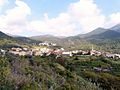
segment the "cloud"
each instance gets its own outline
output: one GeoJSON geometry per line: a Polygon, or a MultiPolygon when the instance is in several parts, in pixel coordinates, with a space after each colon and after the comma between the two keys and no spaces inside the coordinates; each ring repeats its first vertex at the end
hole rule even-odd
{"type": "Polygon", "coordinates": [[[70,15],[66,13],[62,13],[60,14],[59,15],[59,16],[55,18],[49,19],[46,13],[44,16],[44,20],[42,22],[41,20],[33,21],[32,20],[31,25],[34,31],[35,30],[36,30],[43,33],[47,33],[57,35],[61,35],[62,36],[75,34],[74,28],[75,28],[74,22],[73,24],[70,19],[72,17],[68,16],[70,15]]]}
{"type": "Polygon", "coordinates": [[[3,6],[7,1],[8,0],[0,0],[0,6],[3,6]]]}
{"type": "Polygon", "coordinates": [[[40,20],[34,21],[31,22],[31,26],[32,26],[34,30],[36,30],[40,32],[51,33],[49,34],[60,35],[66,35],[66,36],[70,35],[74,35],[82,32],[83,33],[88,32],[100,26],[103,26],[105,22],[105,16],[101,14],[100,10],[97,6],[93,1],[94,0],[81,0],[75,3],[71,3],[68,8],[68,11],[63,13],[61,13],[55,18],[49,19],[47,15],[45,14],[44,18],[45,18],[44,20],[40,20]]]}
{"type": "Polygon", "coordinates": [[[1,15],[0,18],[0,30],[8,33],[19,34],[24,34],[28,33],[32,35],[32,34],[37,32],[39,34],[48,34],[64,36],[77,35],[75,34],[85,33],[89,32],[99,27],[110,27],[118,23],[119,23],[120,13],[120,12],[114,13],[112,13],[106,17],[101,11],[101,10],[94,1],[95,0],[80,0],[77,2],[71,3],[68,7],[67,11],[59,13],[57,17],[51,18],[49,18],[49,14],[47,13],[46,12],[43,16],[43,19],[33,20],[29,21],[27,17],[30,15],[32,15],[30,7],[22,0],[16,0],[15,2],[16,6],[13,8],[6,11],[5,10],[5,14],[1,15]]]}
{"type": "Polygon", "coordinates": [[[110,19],[108,23],[109,25],[113,25],[112,26],[117,24],[120,23],[120,12],[116,12],[118,13],[114,13],[109,16],[110,19]]]}
{"type": "Polygon", "coordinates": [[[27,16],[31,14],[31,11],[27,4],[19,0],[16,0],[15,4],[18,5],[12,9],[7,10],[6,13],[6,18],[10,20],[8,21],[18,21],[26,19],[26,15],[27,16]]]}
{"type": "Polygon", "coordinates": [[[93,0],[81,0],[78,2],[70,4],[69,9],[69,11],[72,16],[76,23],[77,21],[79,24],[78,28],[79,27],[81,27],[83,31],[84,32],[88,32],[100,26],[103,26],[105,22],[105,17],[106,16],[102,15],[101,11],[94,2],[93,0]]]}
{"type": "Polygon", "coordinates": [[[10,9],[8,9],[5,13],[5,14],[0,16],[0,28],[1,26],[0,30],[8,33],[18,34],[24,32],[26,30],[27,30],[28,25],[27,16],[31,14],[31,10],[27,4],[22,1],[18,0],[15,1],[16,6],[14,8],[10,9]]]}

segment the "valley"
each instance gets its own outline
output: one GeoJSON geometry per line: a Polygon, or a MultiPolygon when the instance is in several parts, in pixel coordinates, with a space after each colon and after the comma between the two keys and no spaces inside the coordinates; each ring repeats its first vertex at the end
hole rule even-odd
{"type": "Polygon", "coordinates": [[[0,32],[0,71],[0,81],[1,79],[0,86],[0,90],[119,90],[120,86],[120,51],[119,53],[120,47],[120,36],[119,29],[116,26],[111,29],[106,29],[100,28],[96,29],[89,33],[82,35],[73,36],[69,37],[59,37],[48,35],[29,37],[22,37],[18,36],[16,37],[10,36],[2,32],[0,32]]]}

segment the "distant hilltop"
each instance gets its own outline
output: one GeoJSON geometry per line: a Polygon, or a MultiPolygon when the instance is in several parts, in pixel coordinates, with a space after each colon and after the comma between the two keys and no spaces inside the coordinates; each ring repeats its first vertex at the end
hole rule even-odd
{"type": "Polygon", "coordinates": [[[100,50],[116,53],[120,53],[120,24],[119,24],[115,25],[115,26],[108,29],[101,28],[101,27],[96,29],[91,32],[84,34],[79,34],[75,36],[65,37],[60,37],[49,35],[44,35],[29,37],[24,37],[16,36],[18,37],[10,36],[9,35],[2,33],[4,32],[0,32],[0,39],[3,45],[0,45],[1,46],[6,46],[8,41],[10,45],[11,44],[13,43],[14,46],[16,44],[21,45],[22,43],[22,45],[26,44],[29,45],[48,44],[44,42],[48,42],[50,45],[50,43],[55,45],[56,43],[59,47],[60,46],[66,49],[67,50],[73,50],[78,49],[87,50],[91,49],[91,45],[94,45],[94,47],[96,50],[100,50]],[[5,41],[6,38],[6,43],[5,41]]]}

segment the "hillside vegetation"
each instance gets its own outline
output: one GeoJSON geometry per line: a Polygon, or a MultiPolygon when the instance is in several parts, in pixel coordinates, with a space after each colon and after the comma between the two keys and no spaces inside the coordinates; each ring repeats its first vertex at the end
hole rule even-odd
{"type": "Polygon", "coordinates": [[[7,49],[5,48],[18,47],[23,46],[27,47],[32,45],[33,44],[37,44],[41,42],[41,41],[32,40],[26,37],[13,37],[9,36],[6,34],[2,32],[0,32],[0,48],[4,48],[7,49]]]}
{"type": "Polygon", "coordinates": [[[54,56],[50,56],[45,58],[43,57],[33,57],[34,62],[29,61],[29,58],[25,57],[18,57],[11,55],[7,55],[7,57],[0,57],[0,68],[1,66],[0,75],[0,90],[99,90],[99,88],[95,85],[88,81],[84,79],[75,72],[69,70],[68,66],[67,65],[68,61],[66,59],[65,61],[63,60],[64,58],[59,59],[55,59],[54,56]]]}
{"type": "Polygon", "coordinates": [[[84,34],[80,34],[75,36],[65,37],[61,38],[53,36],[45,36],[47,35],[43,36],[45,35],[41,36],[37,36],[31,37],[31,39],[38,40],[45,42],[45,41],[50,42],[56,43],[57,44],[63,47],[68,50],[79,49],[85,49],[83,50],[88,49],[86,50],[91,49],[92,44],[94,47],[94,49],[102,51],[106,51],[116,53],[120,53],[119,48],[120,50],[120,24],[118,24],[114,26],[114,27],[106,29],[102,28],[98,28],[88,33],[84,34]]]}
{"type": "Polygon", "coordinates": [[[20,57],[8,54],[4,57],[0,57],[0,90],[119,90],[120,86],[120,72],[119,64],[120,66],[119,60],[115,61],[114,61],[111,59],[104,58],[100,57],[83,56],[68,58],[63,57],[59,58],[56,59],[54,55],[46,57],[42,57],[36,56],[32,57],[32,60],[27,57],[20,57]],[[97,71],[93,69],[96,68],[103,68],[107,69],[111,68],[111,71],[97,71]]]}

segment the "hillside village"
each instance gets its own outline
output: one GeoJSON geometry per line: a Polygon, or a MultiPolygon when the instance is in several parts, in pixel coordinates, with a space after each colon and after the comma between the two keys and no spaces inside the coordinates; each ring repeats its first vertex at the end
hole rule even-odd
{"type": "Polygon", "coordinates": [[[54,43],[50,43],[44,42],[43,43],[39,43],[38,47],[40,48],[34,48],[18,47],[13,47],[11,48],[7,51],[2,49],[0,50],[0,54],[4,54],[3,55],[7,52],[15,55],[24,56],[30,55],[33,56],[43,56],[56,55],[57,57],[64,56],[69,56],[69,57],[82,55],[97,56],[101,56],[111,58],[118,58],[116,59],[120,58],[120,54],[115,54],[107,52],[103,52],[95,50],[94,51],[93,45],[91,49],[92,50],[74,50],[70,51],[66,50],[65,49],[61,47],[62,48],[55,47],[58,45],[54,43]],[[56,48],[53,48],[54,47],[56,48]]]}
{"type": "Polygon", "coordinates": [[[120,90],[120,19],[120,0],[0,0],[0,90],[120,90]]]}
{"type": "MultiPolygon", "coordinates": [[[[43,75],[42,79],[43,83],[46,81],[47,88],[49,88],[50,83],[56,79],[55,84],[59,78],[61,78],[59,86],[61,84],[62,78],[65,78],[64,81],[67,81],[68,85],[70,82],[70,85],[78,83],[77,88],[80,84],[80,88],[82,86],[76,78],[77,77],[83,78],[80,82],[84,82],[82,81],[84,80],[91,83],[101,88],[101,87],[105,90],[111,90],[109,87],[115,88],[119,88],[116,90],[119,90],[120,82],[119,75],[120,77],[120,54],[119,52],[111,53],[113,51],[109,50],[107,52],[107,47],[106,49],[96,48],[96,45],[87,43],[83,43],[81,40],[82,45],[81,45],[77,48],[70,49],[64,47],[58,43],[50,43],[53,41],[41,42],[33,41],[29,42],[30,43],[25,42],[30,40],[26,37],[23,44],[23,38],[20,40],[16,41],[16,39],[12,38],[12,36],[10,40],[10,37],[2,33],[4,35],[8,38],[5,39],[1,38],[0,56],[1,60],[0,60],[1,65],[5,67],[1,72],[2,73],[7,71],[8,72],[6,69],[6,63],[8,68],[8,69],[12,76],[10,79],[10,81],[9,79],[10,75],[8,75],[8,79],[4,82],[10,82],[10,84],[13,83],[13,85],[11,85],[11,87],[16,86],[20,88],[22,86],[20,85],[25,85],[25,84],[24,80],[28,79],[28,82],[32,82],[34,81],[38,85],[42,85],[41,82],[41,75],[43,75]],[[82,48],[80,48],[84,45],[86,45],[89,47],[82,48]],[[19,84],[17,84],[22,79],[24,81],[19,84]],[[58,78],[54,78],[55,72],[58,78]],[[53,80],[48,81],[50,76],[53,80]],[[12,82],[15,80],[16,80],[15,83],[12,82]],[[11,78],[12,78],[13,81],[11,81],[11,78]],[[5,41],[7,41],[7,45],[6,43],[5,41]],[[49,77],[47,78],[46,78],[48,75],[49,77]],[[45,76],[45,80],[44,77],[44,75],[45,76]],[[117,81],[116,82],[116,83],[113,82],[117,81]],[[108,88],[110,89],[106,89],[106,88],[108,88]],[[36,80],[37,77],[37,82],[36,80]]],[[[75,44],[71,46],[77,45],[76,46],[80,44],[80,43],[75,44]]],[[[75,90],[84,90],[82,89],[74,89],[75,90]]],[[[48,89],[40,89],[42,90],[50,90],[48,89]]],[[[66,45],[69,45],[66,41],[66,45]]],[[[116,50],[119,51],[119,48],[116,50]]],[[[15,89],[10,89],[13,90],[17,90],[15,89]]],[[[101,45],[103,44],[99,44],[97,45],[101,45]]],[[[29,89],[25,89],[25,90],[29,90],[29,89]]],[[[87,89],[85,90],[89,90],[91,89],[87,89]]],[[[2,75],[5,76],[6,78],[6,75],[2,75]]],[[[29,85],[33,85],[33,82],[32,84],[29,85]]],[[[91,88],[91,84],[90,83],[90,86],[91,88]]],[[[4,90],[2,89],[0,89],[0,90],[4,90]]],[[[31,90],[35,90],[33,89],[31,89],[31,90]]],[[[39,90],[39,89],[35,89],[37,90],[39,90]]],[[[72,89],[70,89],[70,90],[74,90],[72,89]]],[[[106,45],[109,46],[111,45],[106,45]]],[[[116,46],[118,45],[113,45],[116,46]]],[[[65,83],[63,84],[66,85],[65,83]]]]}
{"type": "MultiPolygon", "coordinates": [[[[57,44],[44,42],[42,43],[40,43],[36,46],[38,47],[27,48],[29,47],[13,47],[8,50],[6,50],[0,49],[0,53],[3,57],[7,54],[6,53],[12,54],[16,56],[26,56],[28,57],[31,64],[32,66],[34,61],[33,56],[47,57],[50,56],[55,56],[56,60],[57,59],[61,57],[65,57],[70,58],[76,57],[76,59],[81,56],[91,56],[102,57],[100,56],[108,58],[115,60],[120,59],[120,54],[115,54],[107,52],[105,52],[94,50],[94,48],[95,47],[91,46],[91,50],[74,50],[68,51],[70,50],[65,50],[64,48],[60,47],[58,49],[57,44]]],[[[110,72],[112,71],[112,67],[92,67],[91,70],[98,72],[110,72]]]]}

